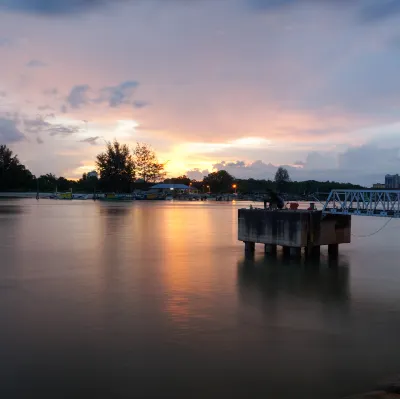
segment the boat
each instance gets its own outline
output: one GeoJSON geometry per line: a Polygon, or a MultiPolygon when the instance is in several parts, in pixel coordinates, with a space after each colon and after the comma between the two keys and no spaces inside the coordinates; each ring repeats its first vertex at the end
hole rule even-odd
{"type": "Polygon", "coordinates": [[[63,200],[72,200],[73,198],[72,191],[64,193],[58,193],[57,192],[56,199],[63,200]]]}
{"type": "Polygon", "coordinates": [[[132,200],[132,196],[129,194],[121,194],[109,193],[105,193],[104,196],[96,198],[101,201],[130,201],[132,200]]]}

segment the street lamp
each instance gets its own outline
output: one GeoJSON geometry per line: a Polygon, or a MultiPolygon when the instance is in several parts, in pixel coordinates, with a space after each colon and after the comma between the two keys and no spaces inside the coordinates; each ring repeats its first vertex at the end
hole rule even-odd
{"type": "Polygon", "coordinates": [[[208,193],[210,193],[210,185],[205,186],[208,188],[208,193]]]}
{"type": "Polygon", "coordinates": [[[236,195],[236,193],[237,185],[235,184],[233,184],[232,187],[234,190],[236,195]]]}

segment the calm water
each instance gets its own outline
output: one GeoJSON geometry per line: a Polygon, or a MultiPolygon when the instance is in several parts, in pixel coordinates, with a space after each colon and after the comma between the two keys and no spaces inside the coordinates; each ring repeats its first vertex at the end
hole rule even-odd
{"type": "MultiPolygon", "coordinates": [[[[369,389],[380,379],[400,372],[400,250],[399,243],[400,221],[394,220],[380,233],[369,238],[355,238],[352,244],[342,247],[338,265],[329,265],[324,251],[319,265],[276,259],[265,259],[260,245],[254,260],[245,260],[242,242],[237,242],[237,208],[236,204],[140,202],[124,204],[35,200],[0,200],[0,398],[137,398],[160,397],[211,398],[334,398],[369,389]]],[[[367,234],[378,229],[388,219],[353,217],[353,233],[367,234]]]]}

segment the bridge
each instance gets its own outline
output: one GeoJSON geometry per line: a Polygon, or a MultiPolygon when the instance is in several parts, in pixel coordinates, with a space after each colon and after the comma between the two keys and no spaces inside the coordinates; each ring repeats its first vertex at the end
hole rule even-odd
{"type": "Polygon", "coordinates": [[[328,214],[370,216],[381,217],[400,218],[400,190],[332,190],[329,195],[323,207],[323,214],[327,215],[328,214]]]}

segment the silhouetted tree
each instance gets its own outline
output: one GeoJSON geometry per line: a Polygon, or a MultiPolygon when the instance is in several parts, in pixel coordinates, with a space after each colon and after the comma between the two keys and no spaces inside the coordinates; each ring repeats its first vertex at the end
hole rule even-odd
{"type": "Polygon", "coordinates": [[[175,178],[169,178],[164,180],[164,183],[173,184],[183,184],[189,186],[191,182],[190,178],[189,178],[185,175],[180,176],[175,178]]]}
{"type": "Polygon", "coordinates": [[[279,167],[275,175],[275,181],[278,191],[282,191],[287,190],[288,186],[288,184],[290,181],[290,177],[288,172],[286,168],[280,167],[279,167]]]}
{"type": "Polygon", "coordinates": [[[127,145],[121,144],[115,139],[113,143],[109,142],[107,144],[106,151],[98,155],[96,163],[100,173],[100,183],[104,191],[127,192],[131,191],[132,186],[135,176],[135,165],[131,154],[127,145]]]}
{"type": "Polygon", "coordinates": [[[21,164],[17,156],[12,154],[14,153],[5,145],[0,145],[0,191],[18,190],[28,189],[33,186],[33,182],[34,178],[31,172],[25,168],[25,166],[21,164]]]}
{"type": "Polygon", "coordinates": [[[203,179],[203,184],[210,187],[211,192],[229,192],[232,188],[232,184],[234,180],[234,177],[224,170],[222,170],[215,172],[211,173],[203,179]]]}
{"type": "MultiPolygon", "coordinates": [[[[57,182],[57,178],[54,174],[48,173],[49,174],[41,175],[39,178],[39,185],[40,191],[45,192],[54,192],[59,189],[58,188],[57,182]]],[[[65,190],[66,191],[69,189],[65,190]]]]}
{"type": "Polygon", "coordinates": [[[142,143],[137,143],[134,151],[133,152],[135,169],[136,171],[136,177],[146,183],[149,182],[155,182],[163,180],[166,174],[164,170],[166,164],[159,163],[156,155],[154,151],[148,144],[142,143]]]}

